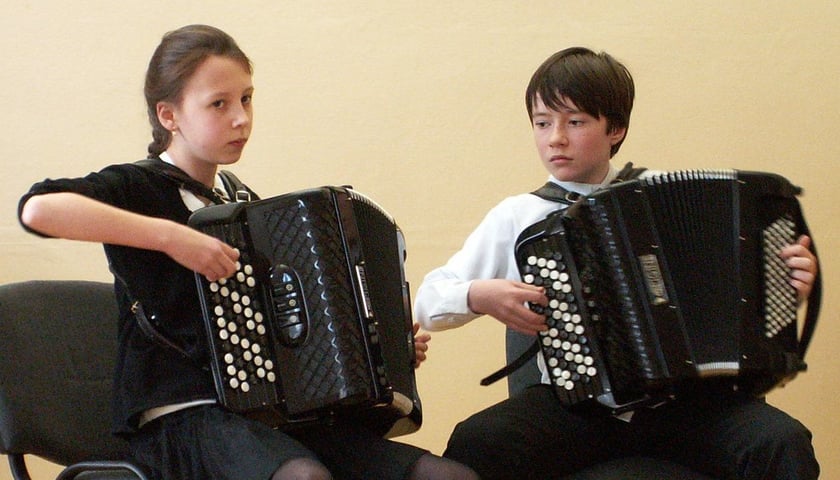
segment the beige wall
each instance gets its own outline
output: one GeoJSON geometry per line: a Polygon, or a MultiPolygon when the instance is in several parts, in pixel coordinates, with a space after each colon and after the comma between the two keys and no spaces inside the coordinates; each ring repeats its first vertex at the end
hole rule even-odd
{"type": "MultiPolygon", "coordinates": [[[[14,215],[18,197],[34,182],[48,176],[80,175],[110,163],[141,159],[149,139],[142,98],[142,77],[149,56],[163,32],[188,23],[211,23],[235,36],[256,64],[256,128],[244,158],[235,170],[265,196],[321,184],[350,184],[373,197],[395,216],[408,238],[408,273],[415,288],[427,271],[448,259],[490,206],[505,196],[537,186],[546,177],[535,155],[522,98],[530,73],[552,52],[574,44],[604,49],[626,62],[637,80],[637,100],[628,139],[617,159],[662,169],[720,167],[774,171],[805,187],[802,202],[822,256],[826,293],[820,325],[809,355],[810,371],[769,399],[812,427],[825,478],[840,478],[840,461],[833,450],[840,441],[840,408],[836,400],[837,363],[832,351],[840,342],[838,327],[838,238],[836,222],[839,149],[835,129],[840,127],[840,36],[837,32],[840,4],[832,0],[780,1],[647,1],[625,2],[509,1],[407,2],[396,0],[289,2],[195,2],[193,7],[161,0],[48,2],[11,1],[0,7],[0,59],[0,108],[2,112],[4,188],[0,189],[0,282],[42,278],[109,279],[99,246],[40,240],[22,233],[14,215]]],[[[463,329],[434,335],[430,360],[418,371],[426,421],[423,429],[405,440],[441,452],[453,423],[504,397],[504,385],[479,387],[478,379],[503,364],[502,328],[486,317],[463,329]]],[[[38,477],[56,468],[47,464],[38,477]]]]}

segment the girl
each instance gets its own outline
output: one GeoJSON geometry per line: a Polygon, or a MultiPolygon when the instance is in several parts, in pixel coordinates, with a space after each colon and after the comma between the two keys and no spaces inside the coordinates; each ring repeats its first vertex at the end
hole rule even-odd
{"type": "MultiPolygon", "coordinates": [[[[115,375],[114,410],[115,431],[129,440],[134,457],[157,479],[323,479],[340,478],[413,479],[463,479],[478,478],[470,469],[421,449],[381,438],[361,425],[349,424],[287,434],[226,410],[218,405],[210,372],[171,349],[161,347],[140,330],[130,306],[137,300],[166,336],[185,347],[190,357],[209,358],[193,271],[214,281],[234,274],[239,251],[185,225],[191,212],[208,204],[211,193],[170,182],[151,169],[132,163],[110,166],[82,178],[47,180],[34,185],[20,201],[19,217],[23,227],[37,235],[103,243],[110,266],[116,278],[115,289],[120,311],[118,364],[115,375]]],[[[150,60],[144,91],[153,135],[148,157],[175,167],[208,189],[225,190],[216,168],[237,162],[248,140],[253,121],[251,63],[230,36],[211,26],[191,25],[166,34],[150,60]]],[[[428,335],[420,335],[416,347],[418,361],[424,359],[428,335]]]]}

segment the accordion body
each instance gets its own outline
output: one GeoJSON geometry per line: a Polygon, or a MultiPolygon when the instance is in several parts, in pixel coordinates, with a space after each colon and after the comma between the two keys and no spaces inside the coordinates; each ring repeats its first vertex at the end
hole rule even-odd
{"type": "Polygon", "coordinates": [[[405,244],[401,231],[390,216],[370,199],[348,187],[319,187],[260,200],[205,207],[192,214],[190,225],[241,250],[237,274],[223,281],[209,282],[202,276],[196,275],[211,352],[213,377],[220,402],[228,408],[284,429],[343,417],[356,418],[378,428],[389,437],[417,431],[423,418],[414,375],[414,347],[409,292],[404,272],[405,244]]]}
{"type": "Polygon", "coordinates": [[[715,383],[758,396],[789,381],[806,368],[799,332],[796,291],[789,283],[790,270],[779,257],[780,249],[807,231],[797,198],[800,190],[779,175],[729,170],[699,170],[665,173],[619,183],[595,193],[527,228],[517,239],[515,257],[524,282],[544,286],[550,303],[545,307],[534,305],[530,308],[546,315],[549,329],[538,337],[551,382],[562,404],[606,407],[615,413],[673,398],[682,390],[715,383]]]}

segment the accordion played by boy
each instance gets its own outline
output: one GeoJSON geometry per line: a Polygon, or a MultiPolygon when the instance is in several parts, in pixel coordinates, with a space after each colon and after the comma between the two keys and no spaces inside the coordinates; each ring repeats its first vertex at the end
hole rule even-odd
{"type": "Polygon", "coordinates": [[[353,417],[377,426],[389,436],[414,432],[421,424],[421,408],[414,377],[414,347],[408,285],[404,273],[405,242],[394,220],[372,200],[348,187],[319,187],[261,200],[206,207],[192,214],[190,225],[241,250],[237,274],[226,280],[210,283],[203,276],[196,275],[213,359],[212,366],[218,397],[225,406],[282,428],[313,422],[327,422],[340,416],[353,417]]]}
{"type": "Polygon", "coordinates": [[[800,190],[778,175],[730,170],[699,170],[658,174],[612,185],[527,228],[516,241],[516,259],[524,282],[545,287],[550,305],[531,308],[546,315],[549,329],[537,338],[554,388],[563,405],[595,405],[619,412],[672,397],[682,386],[701,384],[711,378],[757,396],[789,381],[806,368],[804,354],[814,328],[820,300],[819,278],[813,289],[800,337],[796,290],[789,284],[790,270],[778,255],[782,248],[808,232],[797,198],[800,190]]]}

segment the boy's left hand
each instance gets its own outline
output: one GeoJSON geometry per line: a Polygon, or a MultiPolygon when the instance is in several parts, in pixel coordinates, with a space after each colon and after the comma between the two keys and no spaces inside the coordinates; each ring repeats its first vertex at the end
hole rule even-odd
{"type": "Polygon", "coordinates": [[[414,367],[418,369],[422,362],[426,360],[426,353],[429,347],[428,343],[431,339],[431,335],[425,332],[421,334],[418,333],[420,327],[419,323],[414,323],[413,326],[414,348],[415,352],[415,358],[414,367]]]}
{"type": "Polygon", "coordinates": [[[791,268],[791,285],[797,290],[799,300],[803,301],[809,296],[818,272],[818,263],[816,257],[809,248],[811,244],[811,239],[807,235],[803,235],[798,238],[796,243],[783,248],[780,254],[785,261],[786,265],[791,268]]]}

